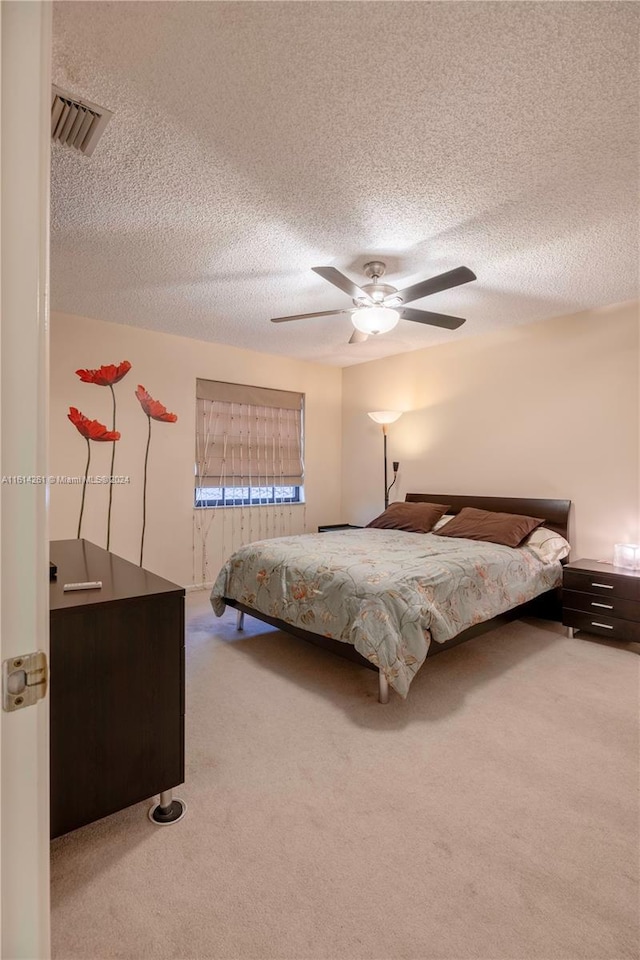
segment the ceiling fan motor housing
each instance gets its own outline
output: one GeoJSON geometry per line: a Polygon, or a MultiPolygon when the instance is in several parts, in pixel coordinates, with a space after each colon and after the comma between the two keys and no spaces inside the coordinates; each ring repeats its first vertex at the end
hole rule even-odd
{"type": "MultiPolygon", "coordinates": [[[[386,268],[386,264],[381,261],[370,261],[364,265],[363,271],[373,282],[362,286],[361,289],[367,294],[368,298],[376,304],[382,304],[385,300],[385,306],[392,307],[398,306],[402,301],[400,297],[395,297],[391,299],[393,295],[397,293],[397,288],[387,284],[379,283],[379,278],[384,275],[386,268]]],[[[355,297],[352,302],[358,307],[367,306],[367,301],[365,298],[355,297]]]]}
{"type": "MultiPolygon", "coordinates": [[[[380,303],[387,298],[397,293],[397,289],[388,284],[374,282],[362,286],[362,290],[368,295],[369,300],[373,300],[376,303],[380,303]]],[[[357,306],[367,305],[367,299],[363,298],[353,298],[353,303],[357,306]]],[[[393,306],[400,303],[400,297],[393,301],[387,300],[386,305],[393,306]]]]}

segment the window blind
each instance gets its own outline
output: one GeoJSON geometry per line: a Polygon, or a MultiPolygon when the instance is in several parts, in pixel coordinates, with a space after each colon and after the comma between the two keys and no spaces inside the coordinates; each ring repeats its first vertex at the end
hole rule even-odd
{"type": "Polygon", "coordinates": [[[304,395],[300,393],[239,384],[196,379],[196,472],[195,485],[199,487],[244,484],[255,486],[262,484],[302,484],[304,479],[303,452],[303,418],[304,395]]]}

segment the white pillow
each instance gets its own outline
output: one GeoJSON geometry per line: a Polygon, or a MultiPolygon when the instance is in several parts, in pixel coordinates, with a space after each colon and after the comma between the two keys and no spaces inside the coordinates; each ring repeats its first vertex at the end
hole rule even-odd
{"type": "Polygon", "coordinates": [[[560,535],[549,529],[543,527],[539,527],[531,533],[521,546],[529,547],[543,562],[549,563],[561,560],[568,556],[570,552],[570,544],[560,535]]]}
{"type": "Polygon", "coordinates": [[[433,527],[431,532],[438,530],[442,527],[452,519],[454,515],[445,514],[439,519],[433,527]]]}

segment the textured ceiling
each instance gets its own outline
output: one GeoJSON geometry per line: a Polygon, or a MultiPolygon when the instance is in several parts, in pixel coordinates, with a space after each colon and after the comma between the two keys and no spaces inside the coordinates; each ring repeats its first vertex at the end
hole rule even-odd
{"type": "Polygon", "coordinates": [[[116,111],[91,159],[53,144],[52,211],[52,307],[57,310],[300,358],[343,365],[638,297],[638,29],[640,9],[635,2],[364,2],[64,2],[55,4],[53,81],[65,89],[116,111]],[[347,346],[352,327],[348,315],[271,325],[269,317],[351,306],[349,298],[310,271],[313,265],[334,265],[363,284],[362,265],[374,257],[388,261],[387,280],[400,287],[463,264],[477,273],[477,282],[418,301],[413,306],[468,318],[455,333],[402,320],[392,333],[347,346]]]}

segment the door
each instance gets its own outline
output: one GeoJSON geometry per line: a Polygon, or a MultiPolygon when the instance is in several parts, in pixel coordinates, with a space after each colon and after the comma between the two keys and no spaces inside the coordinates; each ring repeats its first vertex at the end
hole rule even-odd
{"type": "MultiPolygon", "coordinates": [[[[0,469],[0,660],[41,649],[48,653],[48,551],[45,477],[47,461],[46,441],[48,417],[48,216],[49,196],[51,7],[49,3],[14,0],[0,5],[0,469]]],[[[2,960],[46,960],[49,956],[49,858],[48,697],[34,705],[8,713],[0,709],[0,933],[2,960]]]]}

